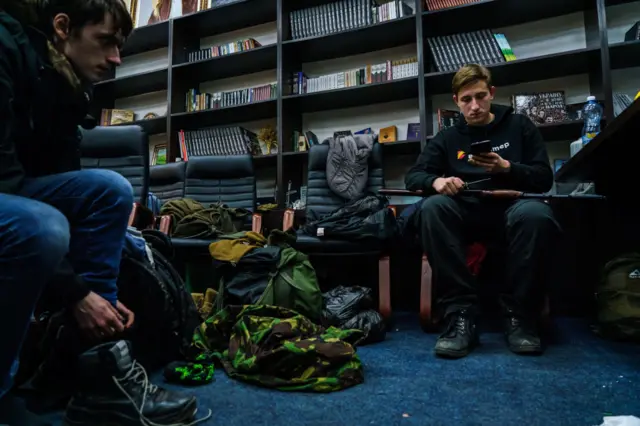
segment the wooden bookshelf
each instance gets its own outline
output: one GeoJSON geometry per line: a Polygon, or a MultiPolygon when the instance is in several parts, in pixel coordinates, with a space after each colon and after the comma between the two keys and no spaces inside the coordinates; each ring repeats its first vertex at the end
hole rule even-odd
{"type": "MultiPolygon", "coordinates": [[[[306,153],[289,152],[292,129],[299,127],[304,113],[383,103],[405,99],[415,99],[420,119],[422,140],[397,142],[385,147],[385,156],[418,152],[436,131],[433,125],[433,96],[450,92],[452,72],[435,72],[426,38],[482,29],[491,29],[583,12],[586,44],[585,48],[490,65],[495,84],[501,86],[587,73],[591,93],[604,93],[605,117],[613,117],[612,70],[640,66],[640,42],[608,43],[605,7],[629,2],[624,0],[490,0],[438,11],[425,11],[423,1],[417,1],[414,15],[351,30],[292,40],[289,15],[293,11],[332,2],[328,0],[243,0],[233,3],[134,30],[123,50],[124,57],[166,47],[169,65],[165,68],[135,75],[110,79],[95,86],[96,104],[94,112],[98,117],[101,108],[114,108],[115,99],[167,89],[167,116],[142,124],[149,132],[168,134],[168,158],[173,159],[179,154],[177,132],[209,126],[239,123],[269,118],[277,120],[279,154],[260,159],[257,164],[277,165],[279,203],[283,203],[286,184],[285,170],[304,168],[306,153]],[[300,70],[303,63],[343,57],[400,46],[415,43],[419,71],[416,77],[300,95],[289,95],[283,89],[291,73],[300,70]],[[276,98],[244,105],[194,112],[183,112],[186,91],[202,82],[255,73],[273,69],[278,85],[276,98]],[[250,50],[195,62],[186,62],[187,53],[198,48],[201,38],[275,21],[277,25],[277,43],[250,50]]],[[[547,141],[576,140],[580,134],[582,123],[567,122],[541,126],[540,130],[547,141]]],[[[573,170],[577,160],[572,159],[562,170],[573,170]]],[[[562,171],[560,177],[575,173],[562,171]]]]}

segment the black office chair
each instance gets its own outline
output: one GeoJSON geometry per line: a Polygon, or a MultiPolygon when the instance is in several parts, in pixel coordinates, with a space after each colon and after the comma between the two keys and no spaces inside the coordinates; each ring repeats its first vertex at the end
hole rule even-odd
{"type": "MultiPolygon", "coordinates": [[[[379,258],[378,277],[379,289],[379,310],[382,316],[388,319],[391,315],[390,292],[390,267],[389,256],[381,245],[377,245],[369,241],[365,243],[357,241],[322,239],[299,231],[297,235],[296,248],[303,252],[312,256],[375,256],[379,258]]],[[[316,217],[321,217],[344,205],[346,201],[331,190],[327,182],[326,167],[329,150],[329,144],[312,145],[309,152],[306,209],[307,218],[312,217],[311,210],[316,217]]],[[[373,146],[369,161],[368,178],[366,190],[375,194],[384,187],[383,159],[382,146],[376,142],[373,146]]],[[[284,223],[284,230],[292,226],[292,220],[284,223]]]]}
{"type": "Polygon", "coordinates": [[[150,182],[149,189],[160,201],[163,204],[171,200],[184,198],[185,192],[186,162],[175,162],[166,164],[153,166],[150,169],[150,182]]]}
{"type": "Polygon", "coordinates": [[[149,189],[149,149],[148,134],[138,125],[124,125],[122,126],[99,126],[89,130],[82,130],[82,140],[80,145],[81,155],[81,165],[83,169],[95,168],[112,170],[124,176],[133,186],[135,204],[130,219],[130,225],[141,225],[152,219],[145,207],[146,206],[149,189]]]}
{"type": "MultiPolygon", "coordinates": [[[[184,192],[184,198],[192,199],[206,206],[219,202],[233,208],[243,208],[253,213],[244,225],[245,229],[260,232],[261,226],[261,217],[256,211],[257,202],[256,181],[252,155],[248,155],[224,156],[206,156],[190,158],[186,165],[184,192]]],[[[173,245],[177,248],[196,250],[206,249],[212,241],[207,239],[177,238],[172,238],[173,245]]],[[[165,227],[166,220],[160,218],[161,230],[168,233],[165,227]]]]}

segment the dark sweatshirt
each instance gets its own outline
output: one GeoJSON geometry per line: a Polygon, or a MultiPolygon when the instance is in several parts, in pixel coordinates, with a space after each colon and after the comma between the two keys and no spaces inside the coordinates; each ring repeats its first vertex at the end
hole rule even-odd
{"type": "Polygon", "coordinates": [[[406,188],[412,191],[421,190],[428,194],[436,194],[432,186],[436,178],[455,176],[467,183],[489,177],[493,179],[471,187],[475,189],[509,189],[527,192],[543,193],[549,191],[553,184],[553,172],[549,162],[547,151],[540,132],[528,118],[519,114],[514,114],[511,107],[492,104],[491,111],[495,116],[494,121],[484,126],[469,126],[462,117],[456,126],[441,131],[432,140],[427,142],[416,163],[408,172],[405,177],[406,188]],[[489,139],[492,144],[492,150],[511,163],[510,172],[489,174],[482,168],[467,163],[471,143],[489,139]]]}

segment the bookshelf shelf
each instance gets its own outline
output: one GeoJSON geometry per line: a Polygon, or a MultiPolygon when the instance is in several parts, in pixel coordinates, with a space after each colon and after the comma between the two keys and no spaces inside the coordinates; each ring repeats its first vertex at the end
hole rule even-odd
{"type": "Polygon", "coordinates": [[[167,68],[163,68],[147,72],[111,79],[100,82],[95,85],[96,92],[101,93],[107,93],[114,98],[122,98],[167,89],[167,80],[168,72],[167,68]]]}
{"type": "MultiPolygon", "coordinates": [[[[516,60],[488,66],[491,71],[494,84],[498,86],[506,86],[526,82],[586,73],[589,68],[589,61],[597,58],[600,50],[596,48],[584,48],[536,57],[516,60]]],[[[451,93],[451,80],[454,74],[453,72],[434,72],[425,75],[427,93],[433,94],[451,93]]]]}
{"type": "Polygon", "coordinates": [[[579,0],[484,0],[476,3],[434,11],[427,11],[422,14],[423,25],[425,36],[442,35],[480,30],[486,28],[490,29],[515,25],[564,15],[585,10],[594,2],[579,0]]]}
{"type": "Polygon", "coordinates": [[[413,98],[418,98],[418,77],[402,78],[385,82],[368,84],[338,89],[295,95],[283,96],[283,101],[288,107],[291,103],[294,109],[302,113],[314,112],[333,109],[346,108],[413,98]]]}
{"type": "Polygon", "coordinates": [[[283,41],[283,47],[285,55],[296,58],[299,62],[311,62],[334,58],[342,57],[405,45],[407,44],[416,43],[415,30],[415,16],[409,16],[351,30],[333,33],[326,35],[293,40],[283,41]]]}
{"type": "Polygon", "coordinates": [[[277,114],[277,103],[275,99],[262,101],[228,107],[191,112],[185,112],[172,114],[172,127],[176,130],[190,130],[203,127],[230,124],[239,122],[254,121],[262,119],[275,117],[277,114]]]}
{"type": "Polygon", "coordinates": [[[616,43],[609,46],[611,69],[620,69],[640,66],[640,40],[632,41],[616,43]]]}
{"type": "Polygon", "coordinates": [[[186,35],[195,36],[200,38],[230,32],[236,30],[270,22],[275,22],[277,18],[276,8],[277,4],[276,0],[242,0],[236,2],[212,8],[181,17],[174,18],[174,29],[179,31],[186,35]]]}
{"type": "Polygon", "coordinates": [[[122,56],[129,56],[169,46],[169,21],[164,21],[134,29],[134,30],[127,40],[122,52],[122,56]]]}
{"type": "MultiPolygon", "coordinates": [[[[576,75],[588,76],[588,90],[605,103],[605,117],[613,117],[613,70],[640,66],[640,41],[608,44],[606,7],[639,0],[483,0],[470,4],[434,11],[425,10],[425,0],[416,1],[413,15],[349,30],[300,39],[292,39],[290,12],[328,4],[335,0],[240,0],[232,3],[136,29],[128,39],[123,51],[123,57],[163,48],[167,50],[168,68],[109,80],[96,85],[96,107],[113,109],[117,99],[166,89],[170,116],[136,122],[151,134],[168,133],[168,157],[171,161],[179,156],[177,132],[221,125],[233,125],[267,119],[277,120],[279,153],[255,157],[256,166],[277,166],[278,203],[283,206],[287,181],[295,174],[302,176],[308,152],[290,152],[292,131],[304,129],[304,114],[377,104],[375,108],[385,113],[385,103],[414,98],[423,136],[421,141],[398,141],[384,145],[387,156],[407,154],[415,155],[438,132],[433,116],[439,107],[437,95],[450,94],[453,72],[435,72],[427,38],[486,29],[501,32],[500,28],[529,24],[544,19],[584,12],[567,19],[582,27],[583,32],[570,33],[572,39],[584,40],[583,48],[490,65],[495,85],[505,86],[576,75]],[[292,74],[306,68],[303,64],[327,60],[339,61],[349,56],[374,52],[397,47],[417,58],[418,75],[414,77],[320,92],[292,95],[288,89],[292,74]],[[244,75],[273,70],[278,83],[277,95],[274,99],[229,107],[185,113],[185,92],[201,83],[244,75]],[[246,51],[189,63],[184,62],[187,53],[199,48],[203,38],[238,31],[231,39],[248,37],[241,32],[248,28],[273,22],[277,32],[269,45],[246,51]]],[[[545,141],[572,141],[580,136],[582,122],[562,122],[538,127],[545,141]]],[[[567,171],[584,167],[574,165],[596,148],[594,144],[570,161],[558,176],[576,176],[567,171]]],[[[575,172],[580,179],[589,174],[575,172]]],[[[535,34],[546,32],[543,26],[535,34]]],[[[318,9],[311,15],[318,17],[318,9]]]]}
{"type": "Polygon", "coordinates": [[[175,78],[180,79],[187,79],[195,84],[196,83],[258,72],[277,68],[277,44],[263,46],[241,52],[220,56],[198,61],[184,63],[172,66],[175,78]]]}

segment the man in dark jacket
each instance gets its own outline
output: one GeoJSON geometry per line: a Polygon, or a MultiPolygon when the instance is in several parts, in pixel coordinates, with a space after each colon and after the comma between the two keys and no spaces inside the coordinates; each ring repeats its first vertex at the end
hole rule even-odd
{"type": "Polygon", "coordinates": [[[543,193],[552,189],[553,176],[543,139],[534,124],[525,116],[514,114],[510,107],[491,105],[496,88],[491,85],[490,72],[483,66],[472,64],[460,69],[453,78],[453,98],[462,113],[457,125],[439,132],[426,146],[415,164],[405,176],[407,190],[421,190],[428,196],[415,216],[421,235],[421,241],[432,266],[437,289],[439,307],[444,309],[446,329],[436,343],[435,353],[441,357],[465,357],[479,341],[474,319],[477,299],[477,284],[466,264],[465,246],[479,238],[505,242],[507,254],[504,264],[507,287],[501,297],[505,318],[505,333],[509,348],[516,353],[541,353],[542,347],[535,325],[535,316],[540,314],[539,293],[536,287],[539,270],[549,243],[558,226],[548,205],[537,200],[525,199],[516,201],[480,199],[464,195],[464,184],[484,180],[468,189],[506,189],[543,193]],[[470,155],[471,143],[490,140],[491,150],[484,155],[470,155]]]}
{"type": "MultiPolygon", "coordinates": [[[[131,19],[123,0],[0,0],[0,323],[4,325],[0,349],[0,424],[37,424],[35,420],[26,418],[7,395],[17,368],[17,358],[35,305],[44,285],[50,282],[56,295],[72,313],[78,325],[97,341],[111,338],[133,324],[134,314],[118,301],[116,283],[128,219],[133,203],[133,191],[127,180],[117,173],[103,170],[80,170],[79,146],[80,136],[79,126],[87,116],[90,86],[120,63],[120,47],[133,28],[131,19]]],[[[145,380],[142,388],[137,364],[131,361],[127,345],[108,345],[85,358],[84,370],[112,372],[125,392],[115,392],[94,377],[95,389],[84,389],[83,398],[74,398],[66,413],[74,425],[124,424],[126,419],[149,418],[156,422],[173,423],[192,417],[194,400],[159,391],[145,380]],[[140,401],[138,396],[127,397],[126,393],[146,393],[145,407],[138,407],[129,401],[140,401]],[[115,360],[111,366],[88,366],[98,358],[115,360]]]]}

